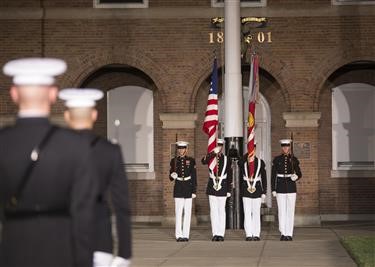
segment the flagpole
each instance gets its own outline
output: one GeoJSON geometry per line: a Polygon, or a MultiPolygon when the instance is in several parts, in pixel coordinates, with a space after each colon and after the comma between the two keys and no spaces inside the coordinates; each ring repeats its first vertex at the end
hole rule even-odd
{"type": "Polygon", "coordinates": [[[229,1],[224,1],[225,21],[225,84],[224,101],[225,105],[224,110],[224,124],[225,126],[224,133],[226,144],[226,153],[233,163],[233,186],[232,197],[228,200],[227,215],[227,226],[231,229],[237,229],[241,228],[241,214],[242,212],[240,198],[240,186],[238,165],[236,163],[243,153],[243,105],[242,86],[241,63],[241,47],[240,8],[240,0],[233,0],[229,1]]]}

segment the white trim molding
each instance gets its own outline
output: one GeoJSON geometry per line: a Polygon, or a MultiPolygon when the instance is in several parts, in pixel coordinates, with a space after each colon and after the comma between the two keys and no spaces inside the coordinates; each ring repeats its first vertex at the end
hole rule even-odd
{"type": "Polygon", "coordinates": [[[374,5],[375,3],[375,1],[373,0],[331,0],[332,5],[364,5],[374,5]]]}
{"type": "Polygon", "coordinates": [[[319,120],[321,117],[321,112],[284,112],[283,114],[283,118],[286,122],[285,127],[313,127],[315,128],[319,126],[319,120]]]}
{"type": "MultiPolygon", "coordinates": [[[[217,8],[195,6],[197,7],[156,7],[133,9],[135,8],[100,8],[84,7],[80,8],[74,7],[48,7],[43,9],[38,7],[0,7],[0,20],[19,19],[23,19],[31,20],[35,19],[39,20],[43,18],[46,20],[63,19],[75,19],[82,20],[89,19],[102,20],[111,19],[115,20],[140,19],[178,19],[189,18],[210,19],[218,15],[217,8]]],[[[240,12],[242,17],[251,16],[274,18],[303,17],[334,17],[351,16],[355,17],[362,16],[375,16],[375,5],[360,5],[356,6],[356,12],[353,12],[353,6],[329,6],[325,3],[320,5],[311,5],[303,6],[299,5],[295,6],[283,5],[270,6],[261,8],[242,7],[240,12]]]]}
{"type": "Polygon", "coordinates": [[[93,0],[94,2],[93,4],[94,8],[148,8],[149,6],[149,0],[143,0],[142,3],[101,3],[101,1],[99,0],[93,0]]]}
{"type": "Polygon", "coordinates": [[[196,123],[195,123],[198,117],[197,113],[160,113],[160,119],[162,122],[162,128],[165,129],[191,129],[196,128],[196,123]]]}
{"type": "Polygon", "coordinates": [[[355,178],[359,177],[370,178],[375,178],[375,170],[331,170],[331,178],[355,178]]]}
{"type": "Polygon", "coordinates": [[[131,221],[134,222],[151,223],[160,223],[162,220],[163,216],[131,216],[131,221]]]}
{"type": "Polygon", "coordinates": [[[321,217],[321,221],[375,221],[375,214],[321,214],[320,217],[321,217]]]}
{"type": "Polygon", "coordinates": [[[128,180],[155,180],[155,172],[142,172],[126,171],[126,173],[128,180]]]}
{"type": "Polygon", "coordinates": [[[321,216],[317,214],[297,214],[296,213],[294,222],[295,226],[320,226],[321,224],[321,216]]]}
{"type": "MultiPolygon", "coordinates": [[[[249,1],[242,1],[240,0],[240,6],[243,7],[263,7],[267,6],[267,0],[249,1]]],[[[223,8],[224,6],[224,0],[222,1],[215,0],[211,0],[211,6],[214,7],[219,7],[223,8]]]]}

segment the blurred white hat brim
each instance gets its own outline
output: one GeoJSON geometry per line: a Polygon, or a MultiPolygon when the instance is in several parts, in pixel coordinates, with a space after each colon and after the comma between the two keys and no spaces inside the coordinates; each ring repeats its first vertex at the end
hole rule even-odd
{"type": "Polygon", "coordinates": [[[26,58],[22,59],[12,60],[4,65],[3,70],[4,74],[9,76],[26,75],[39,75],[37,74],[48,76],[56,76],[61,74],[65,72],[67,67],[66,62],[60,59],[50,58],[26,58]]]}
{"type": "Polygon", "coordinates": [[[13,83],[17,85],[52,85],[55,81],[54,76],[60,75],[66,71],[67,66],[65,62],[60,59],[48,58],[24,58],[10,61],[4,65],[3,70],[4,74],[13,77],[13,83]]]}
{"type": "Polygon", "coordinates": [[[78,99],[74,100],[69,100],[65,102],[66,107],[71,108],[85,108],[94,107],[96,105],[95,101],[86,99],[78,99]]]}
{"type": "Polygon", "coordinates": [[[58,97],[63,100],[66,101],[65,105],[70,108],[85,107],[91,107],[95,106],[97,100],[99,100],[103,98],[104,94],[103,92],[97,89],[86,88],[82,89],[76,88],[68,88],[60,91],[58,97]]]}

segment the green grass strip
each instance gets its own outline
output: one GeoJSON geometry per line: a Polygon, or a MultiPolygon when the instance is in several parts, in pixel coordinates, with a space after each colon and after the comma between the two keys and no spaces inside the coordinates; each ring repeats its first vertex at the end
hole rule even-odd
{"type": "Polygon", "coordinates": [[[360,267],[375,267],[375,237],[350,236],[341,239],[341,242],[345,248],[358,265],[360,267]]]}

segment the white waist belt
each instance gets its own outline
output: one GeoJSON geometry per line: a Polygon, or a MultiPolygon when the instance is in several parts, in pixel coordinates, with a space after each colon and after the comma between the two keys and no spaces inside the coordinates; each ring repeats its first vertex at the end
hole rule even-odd
{"type": "MultiPolygon", "coordinates": [[[[254,180],[253,178],[253,182],[255,182],[255,183],[259,181],[261,181],[261,176],[256,177],[254,180]]],[[[250,182],[250,178],[249,178],[245,176],[243,176],[243,180],[248,181],[250,182]]]]}
{"type": "Polygon", "coordinates": [[[277,177],[292,177],[292,174],[277,174],[277,177]]]}
{"type": "Polygon", "coordinates": [[[186,181],[191,179],[191,176],[187,176],[189,177],[177,177],[176,179],[180,181],[186,181]]]}

